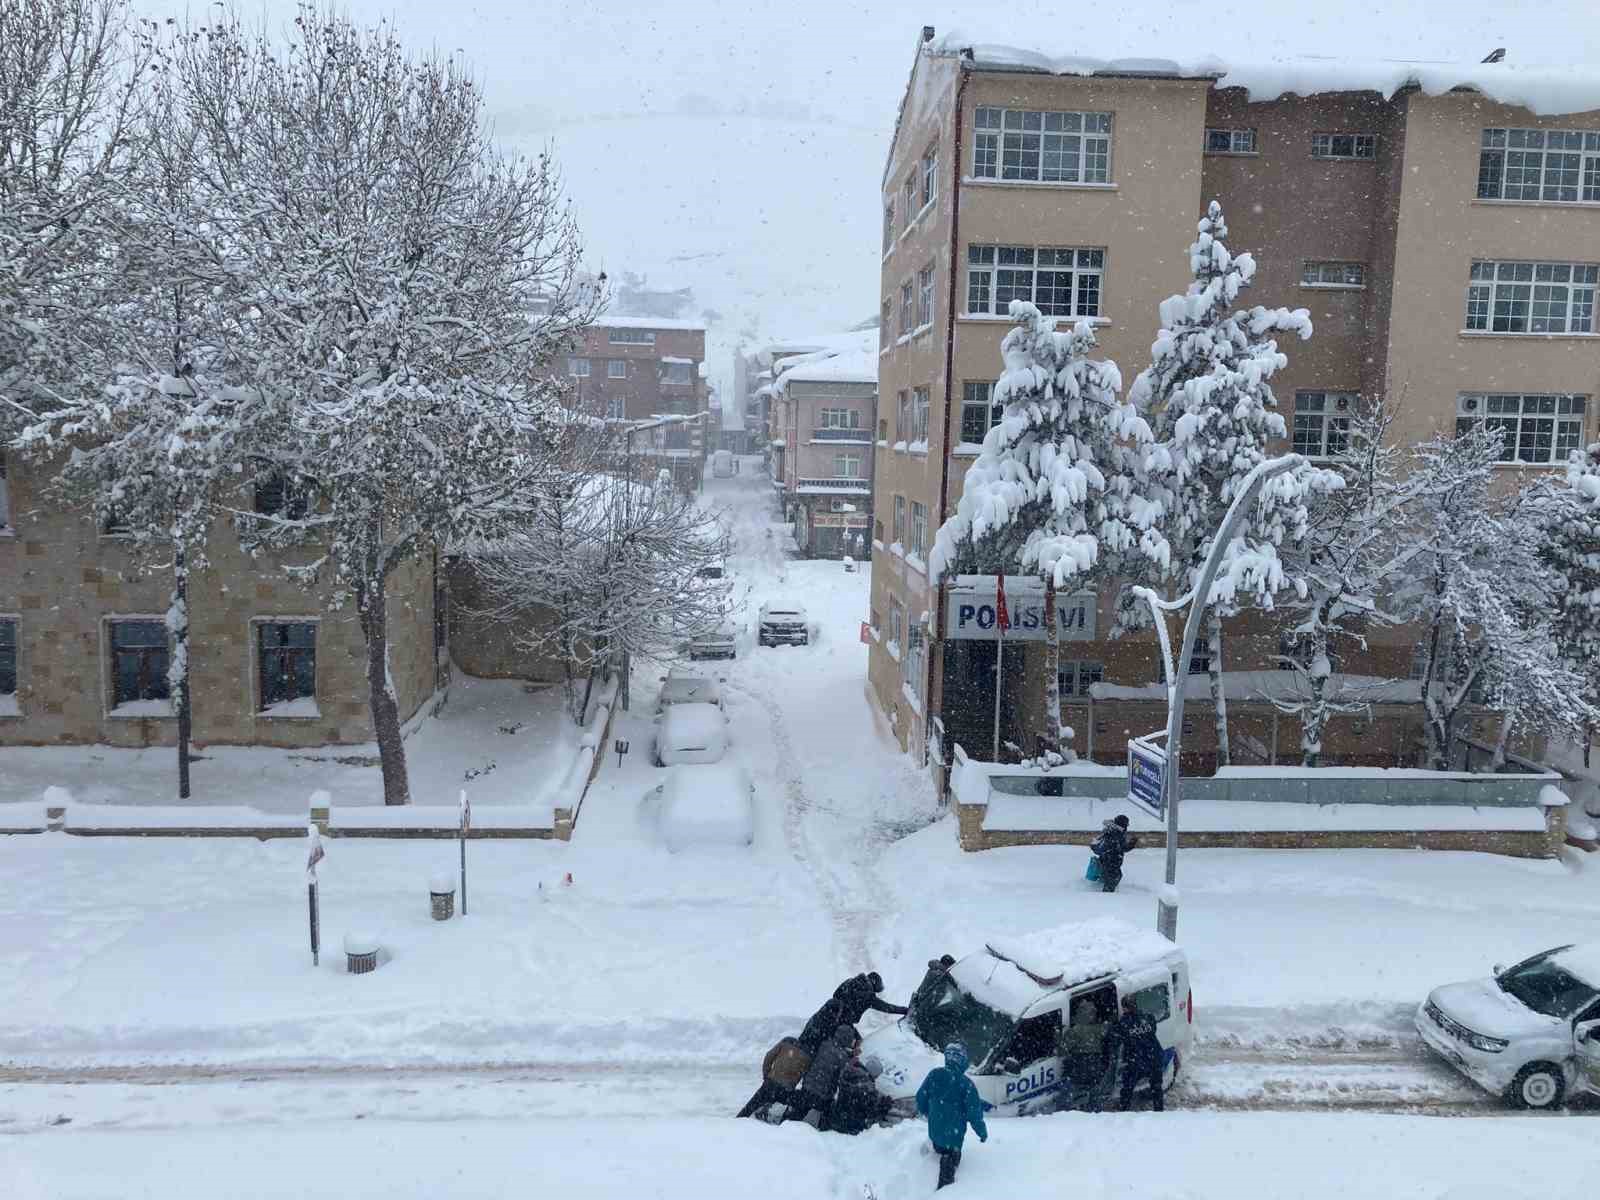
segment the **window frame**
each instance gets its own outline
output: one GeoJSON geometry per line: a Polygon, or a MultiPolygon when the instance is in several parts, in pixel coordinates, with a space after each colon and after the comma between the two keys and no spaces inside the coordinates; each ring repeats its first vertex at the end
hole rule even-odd
{"type": "Polygon", "coordinates": [[[1004,406],[992,400],[996,380],[983,381],[969,380],[963,382],[963,388],[958,443],[981,445],[996,422],[1003,414],[1004,406]],[[982,432],[976,439],[969,437],[969,411],[982,411],[984,419],[982,432]],[[977,389],[982,389],[981,396],[977,389]]]}
{"type": "Polygon", "coordinates": [[[1582,393],[1525,393],[1471,392],[1458,394],[1456,428],[1459,436],[1474,422],[1489,425],[1511,434],[1513,457],[1498,457],[1496,465],[1549,467],[1565,464],[1570,451],[1584,447],[1590,395],[1582,393]],[[1542,432],[1536,424],[1525,430],[1525,422],[1550,422],[1548,442],[1549,456],[1545,458],[1524,458],[1519,455],[1527,443],[1538,446],[1542,432]],[[1524,411],[1530,401],[1536,402],[1540,411],[1524,411]],[[1506,411],[1507,402],[1517,401],[1516,412],[1506,411]],[[1543,409],[1546,400],[1551,402],[1548,412],[1543,409]]]}
{"type": "Polygon", "coordinates": [[[931,326],[933,320],[934,264],[930,263],[918,271],[917,280],[917,329],[931,326]]]}
{"type": "Polygon", "coordinates": [[[967,249],[966,305],[963,315],[968,318],[1009,317],[1009,301],[1023,298],[1036,305],[1042,314],[1072,320],[1103,320],[1107,248],[1083,246],[1034,246],[969,243],[967,249]],[[1059,296],[1063,289],[1060,275],[1069,277],[1064,289],[1069,302],[1064,309],[1057,300],[1040,296],[1041,276],[1051,277],[1045,285],[1047,296],[1059,296]],[[975,298],[981,293],[986,307],[974,307],[975,298]],[[1025,295],[1020,284],[1025,273],[1028,281],[1025,295]],[[1051,256],[1055,261],[1041,264],[1041,256],[1051,256]],[[1071,256],[1068,265],[1060,262],[1061,255],[1071,256]]]}
{"type": "Polygon", "coordinates": [[[1302,269],[1299,286],[1303,288],[1326,290],[1366,290],[1366,266],[1363,262],[1352,260],[1328,260],[1306,259],[1301,262],[1302,269]],[[1352,268],[1358,277],[1357,281],[1350,282],[1352,268]],[[1338,277],[1331,279],[1325,277],[1331,274],[1338,277]],[[1310,278],[1315,273],[1316,279],[1310,278]]]}
{"type": "Polygon", "coordinates": [[[913,323],[914,313],[914,289],[913,280],[909,277],[901,283],[900,294],[900,331],[902,338],[910,335],[915,327],[913,323]]]}
{"type": "Polygon", "coordinates": [[[904,547],[907,530],[908,513],[907,502],[905,495],[896,494],[893,498],[892,533],[891,542],[904,547]]]}
{"type": "Polygon", "coordinates": [[[1376,160],[1378,135],[1374,133],[1361,133],[1350,131],[1324,131],[1312,133],[1311,158],[1325,161],[1350,161],[1371,162],[1376,160]],[[1349,140],[1349,147],[1347,152],[1340,149],[1340,141],[1349,140]],[[1361,153],[1364,146],[1367,152],[1361,153]]]}
{"type": "MultiPolygon", "coordinates": [[[[18,696],[21,690],[21,619],[19,614],[0,613],[0,700],[10,697],[13,705],[19,706],[18,696]]],[[[0,712],[0,716],[17,715],[0,712]]]]}
{"type": "Polygon", "coordinates": [[[567,373],[569,377],[578,378],[589,378],[592,374],[592,360],[585,356],[569,355],[567,361],[567,373]]]}
{"type": "Polygon", "coordinates": [[[927,209],[937,197],[937,178],[938,146],[936,141],[930,145],[923,155],[921,161],[921,190],[920,195],[921,203],[919,212],[927,209]]]}
{"type": "Polygon", "coordinates": [[[1208,675],[1213,652],[1208,637],[1199,634],[1195,639],[1186,671],[1186,675],[1208,675]]]}
{"type": "Polygon", "coordinates": [[[896,434],[896,440],[903,443],[912,440],[908,435],[910,431],[912,420],[911,389],[900,389],[897,393],[896,434]]]}
{"type": "Polygon", "coordinates": [[[861,471],[863,464],[863,455],[840,452],[834,455],[834,479],[859,480],[863,478],[861,471]],[[846,464],[846,469],[842,471],[841,464],[846,464]]]}
{"type": "Polygon", "coordinates": [[[11,523],[10,498],[7,457],[4,449],[0,447],[0,535],[10,534],[14,528],[11,523]]]}
{"type": "Polygon", "coordinates": [[[1203,154],[1222,156],[1259,156],[1258,130],[1253,127],[1214,127],[1208,126],[1204,128],[1203,141],[1203,154]],[[1226,148],[1212,148],[1216,141],[1225,136],[1229,142],[1226,148]]]}
{"type": "Polygon", "coordinates": [[[627,379],[628,359],[607,358],[606,379],[627,379]]]}
{"type": "Polygon", "coordinates": [[[1474,199],[1510,203],[1600,204],[1600,130],[1542,129],[1485,126],[1480,135],[1478,175],[1474,199]],[[1574,139],[1570,145],[1550,146],[1551,138],[1574,139]],[[1572,195],[1546,195],[1548,190],[1563,191],[1570,188],[1572,195]],[[1573,160],[1552,165],[1552,156],[1573,160]],[[1549,177],[1553,171],[1557,175],[1553,183],[1549,177]],[[1514,187],[1519,194],[1506,194],[1514,187]],[[1510,182],[1515,171],[1516,183],[1510,182]],[[1521,194],[1531,190],[1538,194],[1521,194]]]}
{"type": "Polygon", "coordinates": [[[1094,684],[1104,681],[1104,660],[1093,660],[1073,659],[1060,661],[1058,673],[1059,695],[1064,699],[1084,699],[1088,697],[1088,688],[1094,684]]]}
{"type": "Polygon", "coordinates": [[[1330,460],[1347,449],[1351,421],[1359,404],[1359,392],[1352,389],[1297,389],[1294,394],[1289,432],[1292,451],[1314,460],[1330,460]],[[1313,429],[1317,431],[1314,449],[1309,434],[1313,429]],[[1341,435],[1338,446],[1334,446],[1336,432],[1341,435]],[[1302,431],[1309,435],[1302,439],[1302,431]]]}
{"type": "Polygon", "coordinates": [[[267,711],[272,704],[308,698],[316,705],[318,700],[317,642],[320,631],[320,620],[313,617],[269,617],[251,618],[251,641],[254,658],[255,717],[263,719],[316,719],[320,714],[274,714],[267,711]],[[284,679],[284,672],[278,669],[268,670],[268,653],[286,663],[296,664],[290,674],[298,682],[300,662],[309,659],[311,681],[309,693],[299,692],[295,694],[269,698],[269,679],[284,679]],[[268,630],[310,629],[309,645],[288,644],[268,646],[266,639],[268,630]]]}
{"type": "Polygon", "coordinates": [[[606,397],[607,408],[606,419],[611,420],[626,420],[626,397],[618,395],[606,397]]]}
{"type": "Polygon", "coordinates": [[[692,363],[667,362],[663,361],[660,365],[661,369],[660,382],[665,386],[692,386],[694,379],[692,363]],[[683,378],[675,378],[671,376],[680,372],[683,378]]]}
{"type": "Polygon", "coordinates": [[[1600,263],[1497,259],[1473,259],[1469,265],[1463,332],[1518,337],[1535,337],[1551,335],[1594,336],[1596,300],[1600,295],[1600,263]],[[1551,324],[1555,291],[1563,291],[1561,329],[1533,328],[1538,323],[1551,324]]]}
{"type": "Polygon", "coordinates": [[[635,345],[649,345],[653,346],[656,342],[656,331],[631,327],[612,327],[607,330],[608,344],[635,345]]]}
{"type": "Polygon", "coordinates": [[[909,532],[910,540],[907,544],[908,553],[914,554],[920,559],[924,557],[927,549],[927,507],[918,500],[910,500],[910,525],[909,532]]]}
{"type": "Polygon", "coordinates": [[[892,250],[895,243],[895,223],[896,207],[894,197],[890,196],[884,207],[883,230],[883,254],[885,258],[892,250]]]}
{"type": "Polygon", "coordinates": [[[975,105],[973,123],[973,150],[969,161],[972,181],[1057,187],[1113,187],[1115,113],[1110,111],[1022,109],[998,105],[975,105]],[[1069,154],[1074,161],[1075,178],[1044,178],[1048,170],[1064,176],[1069,154]],[[1031,175],[1024,172],[1028,155],[1034,159],[1031,175]],[[1055,167],[1046,168],[1053,155],[1055,167]],[[1056,138],[1053,149],[1047,139],[1056,138]]]}
{"type": "Polygon", "coordinates": [[[170,668],[172,648],[170,632],[162,615],[120,615],[104,617],[107,679],[107,715],[112,717],[149,718],[169,718],[176,715],[175,709],[165,714],[123,714],[116,711],[124,705],[149,701],[166,701],[171,707],[171,692],[167,677],[170,668]],[[119,653],[137,656],[140,691],[158,690],[160,694],[142,695],[119,698],[122,675],[119,653]],[[159,647],[151,643],[120,645],[118,640],[119,630],[134,626],[150,627],[161,630],[161,643],[159,647]],[[154,669],[154,664],[159,658],[159,670],[154,669]]]}
{"type": "Polygon", "coordinates": [[[931,409],[931,388],[925,385],[913,388],[911,422],[913,436],[907,441],[927,443],[929,439],[929,425],[931,409]]]}

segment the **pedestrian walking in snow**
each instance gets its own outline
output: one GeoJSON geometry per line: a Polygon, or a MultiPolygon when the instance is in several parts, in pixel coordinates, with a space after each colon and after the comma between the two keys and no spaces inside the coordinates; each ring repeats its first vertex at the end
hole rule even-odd
{"type": "Polygon", "coordinates": [[[875,1056],[864,1059],[853,1057],[842,1070],[834,1099],[823,1121],[823,1129],[855,1136],[886,1118],[892,1105],[891,1099],[878,1091],[876,1081],[882,1070],[882,1064],[875,1056]]]}
{"type": "Polygon", "coordinates": [[[762,1084],[736,1116],[741,1117],[764,1116],[772,1104],[781,1103],[787,1106],[799,1102],[798,1089],[800,1082],[810,1065],[812,1056],[803,1050],[795,1038],[787,1037],[780,1040],[765,1056],[762,1066],[762,1084]]]}
{"type": "Polygon", "coordinates": [[[1148,1015],[1140,1012],[1133,997],[1125,996],[1121,1003],[1122,1013],[1106,1033],[1104,1045],[1104,1066],[1115,1065],[1120,1052],[1122,1066],[1120,1098],[1120,1110],[1130,1110],[1134,1089],[1141,1082],[1147,1083],[1151,1093],[1153,1111],[1164,1111],[1163,1078],[1164,1054],[1157,1035],[1155,1021],[1148,1015]]]}
{"type": "Polygon", "coordinates": [[[1124,858],[1127,852],[1137,847],[1137,838],[1128,833],[1129,821],[1127,815],[1118,815],[1104,825],[1102,832],[1091,847],[1100,862],[1102,891],[1108,893],[1115,892],[1121,881],[1124,858]]]}
{"type": "Polygon", "coordinates": [[[953,1182],[960,1162],[966,1130],[969,1124],[977,1132],[980,1142],[987,1142],[987,1129],[983,1117],[984,1106],[975,1086],[965,1073],[969,1064],[968,1054],[962,1042],[952,1042],[944,1048],[945,1065],[931,1070],[916,1093],[916,1110],[927,1118],[929,1139],[940,1162],[937,1188],[941,1189],[953,1182]]]}
{"type": "Polygon", "coordinates": [[[818,1127],[832,1104],[840,1077],[846,1065],[858,1053],[861,1037],[853,1025],[841,1024],[834,1031],[831,1037],[820,1046],[800,1082],[798,1101],[789,1107],[786,1119],[806,1119],[818,1127]],[[811,1121],[812,1112],[816,1112],[816,1121],[811,1121]]]}

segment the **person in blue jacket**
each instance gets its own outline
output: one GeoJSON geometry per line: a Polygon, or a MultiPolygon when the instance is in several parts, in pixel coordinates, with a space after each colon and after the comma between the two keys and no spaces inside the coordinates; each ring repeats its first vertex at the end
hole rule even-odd
{"type": "Polygon", "coordinates": [[[927,1119],[929,1139],[940,1160],[937,1188],[941,1189],[954,1181],[968,1124],[977,1132],[980,1142],[987,1142],[987,1130],[983,1117],[984,1105],[975,1086],[965,1073],[969,1064],[968,1052],[960,1042],[952,1042],[944,1048],[945,1066],[932,1069],[916,1092],[916,1110],[927,1119]]]}

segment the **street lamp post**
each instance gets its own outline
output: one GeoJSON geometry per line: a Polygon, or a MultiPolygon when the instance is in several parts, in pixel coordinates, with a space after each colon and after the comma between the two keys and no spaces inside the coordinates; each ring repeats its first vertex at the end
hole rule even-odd
{"type": "Polygon", "coordinates": [[[1158,900],[1157,931],[1169,940],[1176,941],[1178,906],[1176,875],[1179,826],[1180,774],[1179,767],[1187,669],[1212,586],[1228,548],[1249,507],[1267,480],[1301,466],[1306,460],[1296,453],[1260,463],[1245,477],[1214,538],[1195,588],[1174,601],[1163,601],[1149,587],[1134,587],[1132,592],[1149,603],[1161,645],[1168,686],[1168,720],[1165,743],[1166,764],[1163,776],[1163,797],[1167,823],[1165,886],[1158,900]],[[1188,607],[1179,654],[1173,661],[1164,614],[1188,607]]]}

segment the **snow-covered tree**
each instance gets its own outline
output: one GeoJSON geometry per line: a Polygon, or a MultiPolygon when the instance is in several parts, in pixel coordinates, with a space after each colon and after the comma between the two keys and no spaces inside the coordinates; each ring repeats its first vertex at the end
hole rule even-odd
{"type": "Polygon", "coordinates": [[[1145,508],[1135,489],[1136,449],[1151,441],[1150,427],[1120,396],[1121,378],[1115,363],[1088,359],[1097,342],[1087,321],[1064,334],[1031,303],[1012,301],[1009,311],[1015,324],[1001,345],[1004,369],[992,396],[1004,409],[966,475],[956,511],[937,532],[928,567],[934,580],[949,572],[1036,574],[1045,583],[1045,758],[1070,758],[1071,731],[1061,725],[1056,594],[1060,589],[1078,586],[1091,576],[1103,553],[1124,553],[1137,543],[1145,508]]]}
{"type": "Polygon", "coordinates": [[[495,539],[530,522],[551,471],[550,443],[561,401],[550,365],[587,321],[593,303],[577,299],[578,238],[552,160],[504,160],[482,124],[482,94],[465,68],[451,59],[410,57],[387,27],[367,30],[307,4],[283,44],[250,34],[232,16],[188,36],[173,64],[200,133],[203,170],[194,181],[232,277],[248,284],[227,316],[227,342],[241,400],[242,485],[291,486],[300,498],[264,515],[242,507],[234,513],[246,548],[290,552],[293,573],[337,602],[352,599],[365,637],[368,690],[387,803],[406,803],[409,793],[397,698],[389,668],[389,582],[397,570],[435,547],[495,539]]]}
{"type": "Polygon", "coordinates": [[[1418,496],[1409,531],[1413,556],[1396,592],[1397,611],[1420,627],[1421,697],[1426,721],[1430,766],[1448,770],[1459,720],[1468,704],[1481,702],[1498,707],[1504,714],[1495,757],[1503,762],[1506,740],[1518,728],[1580,732],[1595,716],[1584,696],[1584,679],[1560,654],[1551,625],[1563,581],[1542,556],[1537,507],[1521,497],[1497,498],[1492,494],[1493,466],[1504,454],[1504,434],[1481,424],[1454,436],[1437,438],[1416,447],[1412,458],[1418,496]]]}
{"type": "MultiPolygon", "coordinates": [[[[1285,438],[1286,429],[1269,382],[1287,363],[1274,335],[1312,336],[1312,325],[1306,309],[1267,308],[1235,309],[1235,303],[1254,277],[1256,265],[1251,254],[1231,255],[1224,242],[1228,232],[1220,205],[1213,200],[1188,251],[1193,280],[1184,294],[1171,296],[1160,305],[1161,328],[1152,347],[1152,364],[1135,378],[1128,397],[1150,419],[1155,439],[1145,458],[1151,527],[1142,539],[1146,558],[1155,565],[1158,580],[1171,592],[1194,586],[1221,520],[1249,472],[1266,459],[1269,440],[1285,438]]],[[[1274,592],[1286,581],[1268,561],[1287,537],[1297,540],[1306,530],[1306,494],[1339,486],[1334,474],[1306,467],[1274,479],[1264,491],[1239,540],[1260,570],[1252,577],[1271,586],[1253,588],[1252,601],[1270,609],[1274,592]]],[[[1238,610],[1235,601],[1215,591],[1207,610],[1210,689],[1214,706],[1219,765],[1230,762],[1226,702],[1222,680],[1222,619],[1238,610]]],[[[1143,623],[1144,613],[1123,600],[1121,623],[1143,623]]]]}

